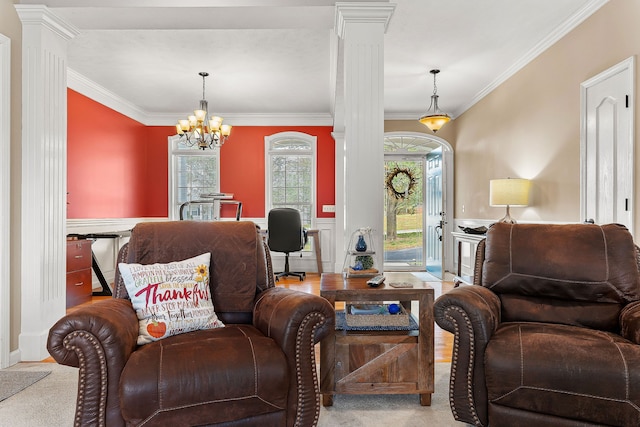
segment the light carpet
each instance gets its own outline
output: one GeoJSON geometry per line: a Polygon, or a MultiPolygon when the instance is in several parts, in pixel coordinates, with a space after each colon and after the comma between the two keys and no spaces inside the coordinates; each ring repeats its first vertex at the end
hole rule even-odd
{"type": "Polygon", "coordinates": [[[0,402],[23,390],[33,384],[50,374],[50,371],[26,371],[10,369],[0,370],[0,402]]]}
{"type": "Polygon", "coordinates": [[[413,427],[425,426],[438,427],[459,427],[464,426],[468,424],[455,421],[450,409],[448,397],[450,363],[436,363],[434,377],[435,391],[432,396],[431,406],[420,406],[418,395],[335,395],[333,406],[329,407],[321,407],[318,427],[335,427],[339,426],[358,427],[380,426],[413,427]]]}
{"type": "Polygon", "coordinates": [[[29,387],[10,397],[0,403],[0,427],[56,427],[73,426],[78,377],[78,369],[51,363],[20,363],[8,369],[30,372],[48,370],[51,374],[29,387]]]}
{"type": "MultiPolygon", "coordinates": [[[[467,424],[454,421],[448,402],[448,382],[450,365],[446,363],[437,363],[435,367],[435,392],[432,397],[432,406],[420,406],[418,395],[335,395],[333,407],[321,407],[319,427],[332,427],[343,426],[354,427],[378,425],[389,425],[407,427],[431,426],[435,427],[463,426],[467,424]]],[[[0,427],[61,427],[73,425],[78,376],[78,369],[51,363],[21,363],[9,369],[32,372],[50,370],[51,374],[20,392],[0,402],[0,427]]]]}

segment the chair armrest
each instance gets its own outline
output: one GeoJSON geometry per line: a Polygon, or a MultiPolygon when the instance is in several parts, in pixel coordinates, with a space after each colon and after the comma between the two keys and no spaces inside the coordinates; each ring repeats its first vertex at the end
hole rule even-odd
{"type": "Polygon", "coordinates": [[[319,296],[275,286],[259,294],[254,309],[253,323],[263,334],[274,339],[283,350],[289,362],[290,381],[289,398],[289,407],[296,407],[296,411],[291,414],[295,419],[289,418],[287,425],[314,425],[320,410],[319,393],[319,386],[316,373],[316,366],[314,345],[327,335],[335,326],[335,314],[332,306],[326,299],[319,296]]]}
{"type": "Polygon", "coordinates": [[[490,338],[500,324],[501,303],[499,297],[487,288],[474,285],[455,288],[439,297],[434,304],[434,316],[438,325],[448,331],[454,333],[454,342],[452,360],[450,386],[450,402],[454,415],[457,420],[480,426],[487,425],[487,394],[484,367],[484,353],[490,338]]]}
{"type": "Polygon", "coordinates": [[[47,348],[52,357],[61,364],[79,368],[79,381],[75,420],[77,425],[116,425],[124,425],[119,409],[118,386],[121,373],[130,355],[137,348],[138,320],[129,300],[119,299],[109,299],[87,306],[79,308],[61,319],[53,325],[49,332],[47,348]]]}
{"type": "Polygon", "coordinates": [[[335,325],[335,314],[332,306],[325,298],[299,291],[277,287],[273,287],[259,294],[254,309],[253,318],[254,326],[266,335],[276,340],[286,353],[291,351],[296,352],[296,337],[306,328],[307,332],[314,332],[310,335],[311,345],[320,341],[335,325]]]}
{"type": "Polygon", "coordinates": [[[640,300],[635,302],[631,303],[624,307],[620,314],[620,318],[621,334],[624,338],[637,344],[640,344],[640,300]]]}

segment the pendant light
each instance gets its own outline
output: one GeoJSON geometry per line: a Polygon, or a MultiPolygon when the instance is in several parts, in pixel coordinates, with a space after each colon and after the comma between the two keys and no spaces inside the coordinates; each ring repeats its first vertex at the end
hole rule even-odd
{"type": "Polygon", "coordinates": [[[429,71],[433,75],[434,83],[433,87],[434,87],[430,106],[426,114],[419,119],[422,124],[426,126],[435,133],[451,120],[450,116],[439,109],[438,104],[438,99],[436,81],[436,75],[441,71],[438,69],[433,69],[429,71]]]}

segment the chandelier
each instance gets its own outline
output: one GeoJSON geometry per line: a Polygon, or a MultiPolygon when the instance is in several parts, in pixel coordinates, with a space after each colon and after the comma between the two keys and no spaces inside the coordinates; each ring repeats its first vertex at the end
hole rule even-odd
{"type": "Polygon", "coordinates": [[[212,116],[208,117],[208,103],[205,98],[205,79],[209,74],[206,72],[199,73],[203,80],[203,94],[199,105],[199,109],[194,110],[194,115],[191,115],[186,119],[179,120],[176,129],[182,143],[190,147],[197,145],[199,149],[205,150],[207,148],[220,147],[225,143],[231,132],[231,125],[222,125],[223,119],[218,116],[212,116]]]}
{"type": "Polygon", "coordinates": [[[441,71],[437,69],[434,69],[429,72],[433,75],[434,83],[434,87],[430,106],[426,114],[419,119],[422,124],[426,126],[435,133],[451,120],[450,116],[440,110],[438,106],[438,99],[436,81],[436,75],[441,71]]]}

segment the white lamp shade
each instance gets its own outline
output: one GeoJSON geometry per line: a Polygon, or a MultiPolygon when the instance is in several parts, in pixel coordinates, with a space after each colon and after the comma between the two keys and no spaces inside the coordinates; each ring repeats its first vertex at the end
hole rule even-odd
{"type": "Polygon", "coordinates": [[[529,202],[529,196],[531,181],[526,179],[496,179],[490,181],[490,206],[527,206],[529,202]]]}

